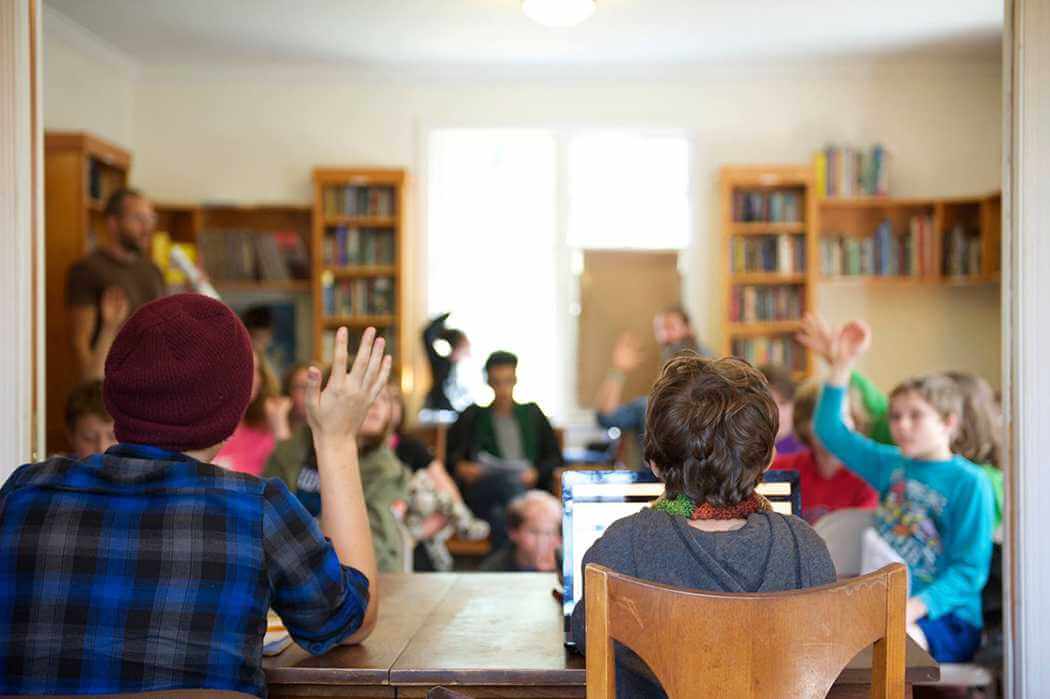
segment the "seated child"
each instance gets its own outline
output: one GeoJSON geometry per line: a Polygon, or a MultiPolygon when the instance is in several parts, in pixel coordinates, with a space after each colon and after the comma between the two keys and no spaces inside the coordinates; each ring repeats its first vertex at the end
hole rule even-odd
{"type": "Polygon", "coordinates": [[[90,380],[77,385],[67,398],[65,416],[68,440],[72,447],[71,457],[78,460],[84,459],[93,454],[105,452],[109,447],[117,443],[114,433],[114,422],[106,410],[103,399],[102,380],[90,380]]]}
{"type": "MultiPolygon", "coordinates": [[[[754,490],[773,460],[779,413],[763,375],[744,361],[733,358],[711,360],[693,356],[676,357],[664,367],[651,392],[645,429],[645,455],[654,473],[665,482],[666,494],[651,507],[614,522],[584,555],[583,564],[596,563],[626,574],[659,583],[701,590],[736,592],[760,592],[798,589],[835,582],[836,573],[825,543],[802,519],[779,514],[754,490]]],[[[617,697],[665,697],[658,685],[644,674],[632,653],[617,652],[617,697]]],[[[571,624],[574,640],[581,651],[586,648],[586,610],[583,601],[573,611],[571,624]]]]}
{"type": "Polygon", "coordinates": [[[266,463],[277,442],[290,438],[289,415],[292,405],[290,398],[279,395],[279,386],[266,358],[260,351],[255,350],[255,366],[249,404],[243,418],[214,459],[215,464],[231,470],[261,476],[266,463]]]}
{"type": "Polygon", "coordinates": [[[775,446],[779,454],[793,454],[807,448],[794,432],[793,410],[797,386],[789,369],[778,364],[767,364],[758,368],[765,378],[768,384],[770,392],[777,406],[779,414],[779,427],[775,446]]]}
{"type": "Polygon", "coordinates": [[[0,491],[0,695],[109,694],[190,689],[227,690],[266,696],[261,654],[269,607],[277,612],[298,644],[313,654],[323,653],[338,643],[362,640],[372,630],[378,606],[369,600],[376,578],[353,437],[371,400],[386,382],[391,360],[382,358],[383,341],[369,328],[350,374],[345,351],[336,354],[334,376],[322,392],[319,372],[312,370],[308,418],[323,447],[317,460],[324,479],[324,499],[342,504],[341,516],[319,526],[282,483],[231,472],[208,463],[237,426],[249,402],[254,362],[248,333],[236,315],[222,303],[198,294],[177,294],[143,305],[122,326],[107,355],[103,391],[107,412],[113,416],[118,445],[79,462],[61,457],[18,468],[0,491]]]}
{"type": "Polygon", "coordinates": [[[828,450],[847,463],[879,493],[881,503],[875,515],[875,529],[909,567],[911,588],[907,608],[909,631],[940,662],[964,662],[971,659],[981,643],[981,591],[987,579],[991,549],[993,503],[990,485],[978,467],[951,452],[952,440],[961,420],[962,400],[952,380],[936,375],[908,380],[896,387],[890,397],[890,428],[897,446],[883,445],[850,430],[842,421],[842,406],[853,363],[870,345],[870,331],[863,323],[847,323],[834,341],[830,377],[821,395],[814,420],[815,434],[828,450]]]}
{"type": "Polygon", "coordinates": [[[560,561],[562,514],[562,504],[552,495],[544,491],[531,490],[512,501],[507,508],[508,543],[487,557],[479,567],[482,572],[526,572],[533,571],[552,572],[558,570],[560,561]]]}
{"type": "Polygon", "coordinates": [[[946,376],[954,382],[962,397],[962,418],[952,443],[952,451],[979,466],[992,487],[994,504],[993,532],[999,532],[1002,520],[1004,497],[1004,478],[1001,470],[1002,432],[1002,415],[1001,408],[993,390],[986,380],[976,375],[964,372],[947,372],[946,376]]]}
{"type": "MultiPolygon", "coordinates": [[[[821,388],[820,383],[807,383],[796,393],[793,410],[794,432],[806,448],[793,454],[779,455],[774,460],[773,468],[780,470],[794,470],[799,472],[802,501],[802,517],[812,525],[825,514],[838,509],[851,508],[863,508],[874,509],[878,503],[877,494],[866,482],[846,468],[842,462],[827,450],[813,434],[812,419],[821,388]]],[[[850,409],[843,413],[842,419],[851,429],[860,418],[860,408],[851,391],[850,409]]]]}

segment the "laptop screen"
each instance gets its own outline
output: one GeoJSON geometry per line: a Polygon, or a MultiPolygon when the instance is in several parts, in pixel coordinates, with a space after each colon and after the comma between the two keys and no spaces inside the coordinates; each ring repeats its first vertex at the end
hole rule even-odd
{"type": "MultiPolygon", "coordinates": [[[[563,522],[563,559],[564,611],[568,631],[568,618],[583,593],[582,578],[582,557],[611,523],[635,513],[663,494],[664,485],[649,472],[617,471],[568,471],[563,474],[562,491],[564,509],[563,522]]],[[[767,471],[757,491],[771,501],[776,512],[799,515],[801,511],[801,495],[798,486],[798,473],[794,471],[767,471]]]]}

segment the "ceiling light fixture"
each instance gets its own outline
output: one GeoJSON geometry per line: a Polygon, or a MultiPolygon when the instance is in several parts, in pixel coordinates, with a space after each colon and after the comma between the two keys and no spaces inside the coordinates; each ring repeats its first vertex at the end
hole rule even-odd
{"type": "Polygon", "coordinates": [[[522,0],[522,10],[526,16],[544,26],[561,28],[574,26],[581,23],[593,14],[596,4],[596,0],[522,0]]]}

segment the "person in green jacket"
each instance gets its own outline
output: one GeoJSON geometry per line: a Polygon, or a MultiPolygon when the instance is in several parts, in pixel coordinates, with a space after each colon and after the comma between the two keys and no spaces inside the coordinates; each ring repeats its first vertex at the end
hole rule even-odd
{"type": "MultiPolygon", "coordinates": [[[[956,385],[963,399],[963,409],[958,430],[951,444],[952,451],[977,465],[986,476],[992,488],[994,499],[993,531],[998,532],[1002,522],[1004,498],[1004,480],[1001,468],[1002,435],[1000,406],[990,385],[981,377],[963,372],[944,372],[956,385]]],[[[894,445],[889,425],[889,398],[869,380],[858,372],[853,370],[850,379],[850,389],[858,393],[869,418],[868,435],[877,442],[894,445]]],[[[832,355],[834,331],[822,317],[807,313],[796,339],[830,364],[832,355]]]]}
{"type": "Polygon", "coordinates": [[[564,465],[560,446],[548,419],[536,403],[523,404],[515,402],[513,394],[516,383],[517,357],[509,352],[499,351],[490,355],[485,364],[486,378],[494,393],[493,402],[487,406],[472,405],[464,411],[449,430],[446,463],[452,468],[468,507],[479,517],[489,522],[492,528],[491,536],[495,545],[501,545],[505,538],[506,507],[515,497],[533,488],[549,490],[555,469],[564,465]]]}
{"type": "MultiPolygon", "coordinates": [[[[397,514],[404,507],[408,497],[409,471],[388,446],[388,436],[391,414],[390,400],[386,392],[382,392],[371,405],[359,432],[360,470],[367,513],[372,535],[378,570],[382,572],[401,572],[404,568],[405,544],[397,514]]],[[[281,479],[312,514],[319,517],[321,508],[320,485],[312,436],[308,426],[302,425],[293,432],[292,438],[278,444],[267,463],[264,475],[281,479]]]]}

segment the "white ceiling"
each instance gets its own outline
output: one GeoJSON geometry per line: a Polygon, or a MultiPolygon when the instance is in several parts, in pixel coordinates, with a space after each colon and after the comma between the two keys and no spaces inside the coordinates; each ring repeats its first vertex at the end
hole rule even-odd
{"type": "Polygon", "coordinates": [[[1003,18],[1003,0],[601,0],[593,17],[577,28],[557,30],[540,27],[523,16],[517,0],[45,0],[47,4],[144,65],[203,64],[247,65],[261,63],[442,67],[546,67],[654,66],[900,54],[990,59],[998,56],[1003,18]]]}

